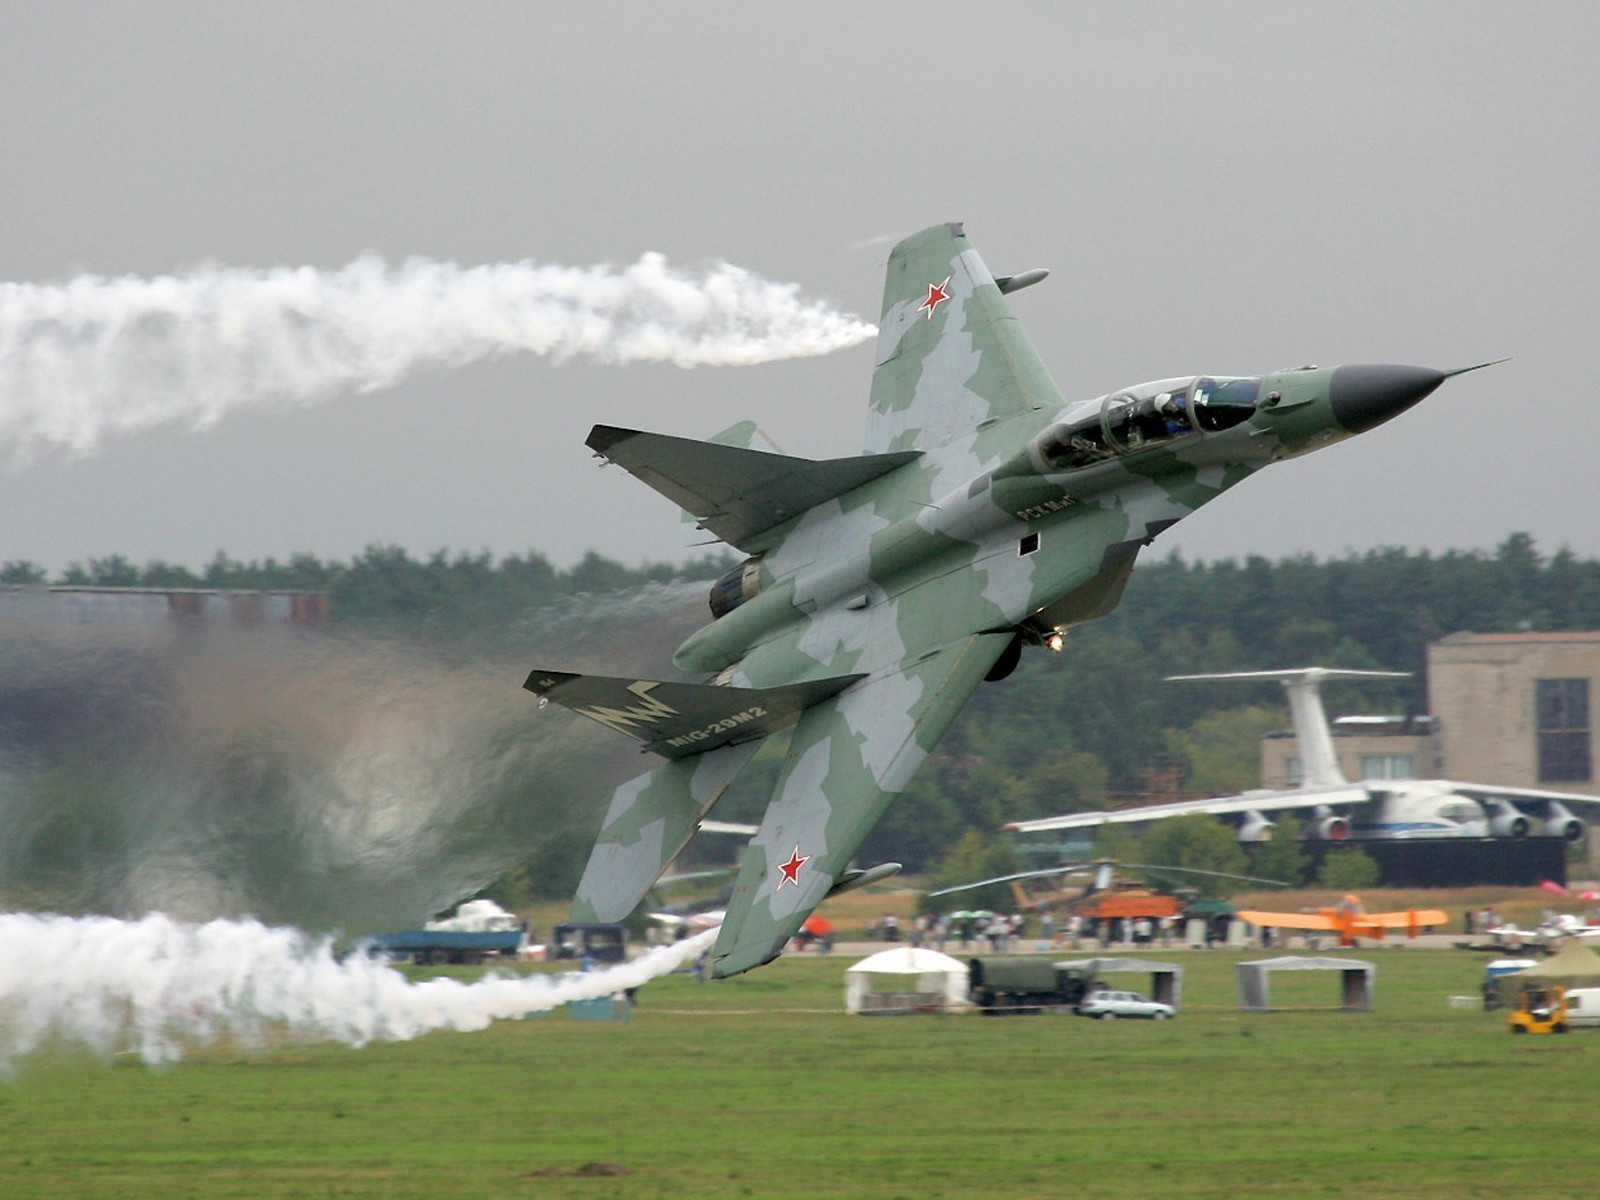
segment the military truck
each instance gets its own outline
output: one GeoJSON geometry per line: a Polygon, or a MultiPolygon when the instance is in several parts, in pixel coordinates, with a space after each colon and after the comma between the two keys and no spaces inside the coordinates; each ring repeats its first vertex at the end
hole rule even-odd
{"type": "Polygon", "coordinates": [[[477,899],[462,903],[453,916],[429,921],[422,928],[372,936],[366,943],[367,953],[427,965],[473,965],[494,957],[512,958],[519,954],[526,940],[527,925],[489,899],[477,899]]]}
{"type": "Polygon", "coordinates": [[[1092,971],[1079,967],[1058,967],[1045,956],[979,956],[968,961],[970,999],[986,1015],[1032,1014],[1047,1010],[1074,1009],[1087,993],[1092,982],[1092,971]]]}

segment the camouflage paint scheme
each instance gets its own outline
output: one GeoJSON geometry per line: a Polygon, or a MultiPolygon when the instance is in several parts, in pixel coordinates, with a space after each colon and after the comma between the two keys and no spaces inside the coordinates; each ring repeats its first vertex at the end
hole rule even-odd
{"type": "MultiPolygon", "coordinates": [[[[1447,377],[1428,368],[1373,366],[1293,370],[1242,380],[1195,377],[1152,382],[1072,405],[1065,403],[1012,314],[1002,288],[1034,282],[1042,273],[996,281],[957,225],[937,225],[900,242],[889,259],[864,447],[866,455],[917,454],[868,481],[760,530],[760,514],[743,514],[737,546],[751,557],[729,582],[736,605],[685,641],[673,659],[681,670],[708,678],[704,730],[720,729],[718,702],[744,716],[751,690],[860,676],[800,713],[765,819],[747,848],[713,955],[713,974],[726,977],[770,962],[829,892],[850,883],[847,868],[855,851],[984,678],[1009,673],[1022,643],[1059,646],[1059,632],[1114,608],[1139,550],[1162,531],[1263,466],[1349,437],[1411,406],[1447,377]]],[[[770,731],[705,734],[705,752],[675,759],[617,790],[575,900],[573,920],[619,920],[636,905],[770,731]]],[[[665,484],[648,468],[649,449],[626,459],[624,437],[616,460],[693,511],[709,527],[727,518],[728,503],[680,499],[695,483],[665,484]]],[[[648,740],[652,706],[626,703],[648,684],[616,680],[619,705],[587,714],[648,740]]],[[[725,446],[751,446],[755,428],[747,423],[712,441],[725,446]]],[[[559,688],[535,671],[529,688],[565,704],[559,688]]],[[[772,471],[804,472],[804,461],[772,455],[772,471]]]]}

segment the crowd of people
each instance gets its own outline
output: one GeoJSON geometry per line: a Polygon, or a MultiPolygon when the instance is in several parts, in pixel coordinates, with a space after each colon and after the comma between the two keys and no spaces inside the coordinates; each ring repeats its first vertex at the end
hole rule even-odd
{"type": "Polygon", "coordinates": [[[1047,911],[1038,915],[1016,913],[942,914],[920,913],[903,932],[899,918],[888,914],[873,924],[868,935],[889,942],[908,940],[912,946],[935,948],[944,953],[952,948],[1002,953],[1018,949],[1023,940],[1032,936],[1049,946],[1076,950],[1088,945],[1104,949],[1116,945],[1172,947],[1182,935],[1181,919],[1173,916],[1095,919],[1071,915],[1059,917],[1047,911]]]}

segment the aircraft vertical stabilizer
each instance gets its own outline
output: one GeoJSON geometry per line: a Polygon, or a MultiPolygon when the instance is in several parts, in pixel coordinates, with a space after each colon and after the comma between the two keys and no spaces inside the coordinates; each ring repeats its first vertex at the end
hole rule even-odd
{"type": "Polygon", "coordinates": [[[674,759],[617,787],[574,899],[570,919],[577,922],[613,922],[623,920],[641,901],[675,856],[683,850],[706,814],[759,749],[759,740],[721,747],[693,757],[674,759]]]}
{"type": "Polygon", "coordinates": [[[1348,784],[1339,767],[1329,724],[1320,697],[1320,684],[1328,679],[1406,678],[1410,673],[1377,671],[1312,668],[1272,671],[1189,675],[1168,677],[1169,681],[1232,680],[1277,680],[1285,688],[1300,752],[1302,771],[1300,783],[1301,788],[1336,787],[1348,784]]]}
{"type": "MultiPolygon", "coordinates": [[[[868,453],[932,448],[970,432],[985,422],[1032,410],[1059,408],[1064,401],[980,255],[969,244],[960,224],[934,226],[900,242],[891,253],[887,270],[864,450],[868,453]]],[[[1035,279],[1043,273],[1033,271],[1006,280],[1016,290],[1015,280],[1035,279]]]]}

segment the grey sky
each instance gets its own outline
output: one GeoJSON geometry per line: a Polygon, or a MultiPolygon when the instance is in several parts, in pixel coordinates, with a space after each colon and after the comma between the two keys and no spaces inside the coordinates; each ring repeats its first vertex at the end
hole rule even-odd
{"type": "MultiPolygon", "coordinates": [[[[1390,427],[1249,481],[1161,539],[1198,557],[1375,547],[1491,547],[1512,530],[1600,555],[1600,418],[1585,355],[1595,339],[1600,135],[1600,6],[1569,4],[766,5],[10,4],[0,16],[0,280],[59,281],[80,272],[158,274],[198,263],[341,266],[365,250],[463,262],[628,263],[652,249],[685,266],[723,258],[875,320],[888,245],[924,225],[959,218],[995,272],[1046,265],[1053,277],[1013,303],[1069,401],[1165,374],[1256,372],[1304,362],[1395,361],[1450,367],[1513,354],[1514,362],[1454,382],[1390,427]]],[[[110,441],[96,456],[0,469],[0,557],[49,565],[110,553],[202,565],[218,549],[242,558],[354,554],[371,542],[504,553],[537,548],[564,565],[591,547],[630,562],[677,557],[688,539],[670,506],[619,471],[598,471],[581,443],[595,421],[702,437],[752,416],[788,451],[822,457],[858,450],[872,353],[864,345],[829,357],[747,368],[607,367],[508,357],[300,411],[238,414],[203,434],[171,428],[110,441]]]]}

